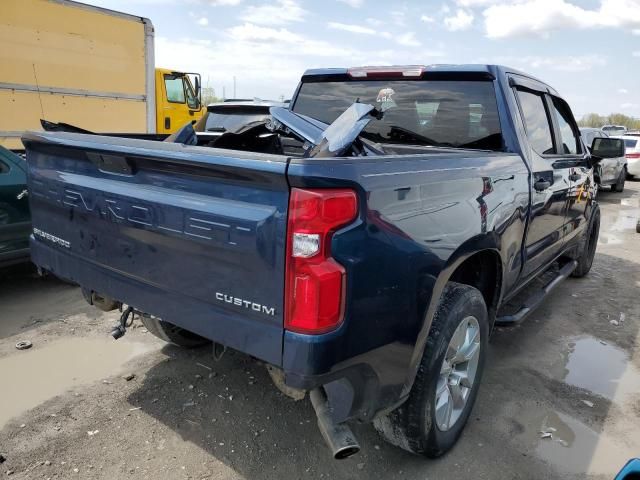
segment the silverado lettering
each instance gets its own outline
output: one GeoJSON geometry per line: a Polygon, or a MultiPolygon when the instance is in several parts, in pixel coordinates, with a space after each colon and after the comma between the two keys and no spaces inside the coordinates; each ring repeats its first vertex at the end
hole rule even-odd
{"type": "Polygon", "coordinates": [[[250,247],[252,242],[251,228],[247,226],[234,225],[216,215],[198,212],[193,212],[177,207],[173,207],[170,215],[157,213],[155,206],[150,204],[139,204],[122,197],[108,197],[102,192],[76,186],[72,187],[60,187],[60,183],[33,177],[31,191],[34,196],[64,205],[73,209],[77,208],[88,213],[93,213],[101,218],[112,222],[129,224],[216,242],[235,247],[250,247]]]}

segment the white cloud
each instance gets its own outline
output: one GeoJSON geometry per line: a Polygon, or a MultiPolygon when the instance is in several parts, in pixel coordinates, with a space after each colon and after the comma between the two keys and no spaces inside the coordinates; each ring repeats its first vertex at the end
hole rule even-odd
{"type": "Polygon", "coordinates": [[[571,56],[508,56],[478,59],[479,63],[499,64],[503,64],[533,73],[537,71],[546,71],[567,72],[572,73],[589,71],[597,67],[601,67],[607,64],[607,59],[601,55],[593,54],[594,55],[571,56]]]}
{"type": "Polygon", "coordinates": [[[632,52],[632,56],[636,57],[640,57],[640,50],[638,51],[636,51],[632,52]]]}
{"type": "Polygon", "coordinates": [[[634,35],[640,36],[640,29],[633,29],[632,32],[633,36],[634,35]]]}
{"type": "Polygon", "coordinates": [[[415,32],[407,32],[396,37],[396,42],[401,45],[405,46],[414,47],[420,46],[422,44],[415,37],[415,32]]]}
{"type": "Polygon", "coordinates": [[[384,22],[381,21],[381,20],[374,18],[370,17],[365,19],[366,23],[367,23],[372,26],[381,26],[384,22]]]}
{"type": "Polygon", "coordinates": [[[284,25],[289,23],[302,21],[307,12],[299,4],[297,0],[275,0],[275,2],[258,6],[248,6],[242,15],[241,19],[255,24],[264,25],[284,25]]]}
{"type": "Polygon", "coordinates": [[[212,6],[236,6],[240,4],[244,0],[208,0],[208,4],[212,6]]]}
{"type": "Polygon", "coordinates": [[[207,18],[205,17],[201,17],[197,22],[198,25],[203,26],[208,26],[209,22],[207,18]]]}
{"type": "Polygon", "coordinates": [[[461,31],[470,28],[473,22],[474,17],[472,13],[459,8],[454,15],[447,17],[444,20],[445,27],[450,31],[461,31]]]}
{"type": "Polygon", "coordinates": [[[432,17],[427,15],[422,15],[420,18],[421,21],[425,23],[434,23],[435,21],[436,20],[432,17]]]}
{"type": "Polygon", "coordinates": [[[345,3],[354,8],[359,8],[364,4],[364,0],[339,0],[340,2],[345,3]]]}
{"type": "Polygon", "coordinates": [[[619,90],[618,88],[618,93],[623,94],[627,94],[628,92],[628,90],[624,88],[620,88],[619,90]]]}
{"type": "MultiPolygon", "coordinates": [[[[504,0],[456,0],[457,4],[464,7],[477,7],[486,6],[494,4],[505,3],[504,0]]],[[[519,1],[517,0],[512,0],[512,3],[519,1]]]]}
{"type": "Polygon", "coordinates": [[[545,36],[551,31],[572,28],[581,28],[579,29],[610,27],[623,28],[640,26],[640,0],[602,0],[598,9],[589,10],[570,3],[565,0],[528,0],[524,2],[500,5],[492,5],[484,11],[486,33],[489,38],[503,38],[521,35],[528,35],[535,34],[545,36]]]}
{"type": "Polygon", "coordinates": [[[362,34],[372,35],[378,33],[374,29],[366,27],[360,26],[362,25],[347,24],[336,22],[330,22],[326,25],[331,29],[341,30],[353,33],[362,34]]]}
{"type": "Polygon", "coordinates": [[[640,104],[632,103],[628,102],[626,103],[622,103],[620,106],[621,109],[626,110],[637,110],[640,106],[640,104]]]}

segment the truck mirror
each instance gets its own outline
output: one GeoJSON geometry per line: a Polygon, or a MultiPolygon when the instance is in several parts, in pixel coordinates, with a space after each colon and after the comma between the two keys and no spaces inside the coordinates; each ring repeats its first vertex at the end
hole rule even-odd
{"type": "Polygon", "coordinates": [[[602,159],[623,157],[625,154],[625,147],[623,139],[611,138],[594,138],[591,148],[591,152],[592,156],[602,159]]]}

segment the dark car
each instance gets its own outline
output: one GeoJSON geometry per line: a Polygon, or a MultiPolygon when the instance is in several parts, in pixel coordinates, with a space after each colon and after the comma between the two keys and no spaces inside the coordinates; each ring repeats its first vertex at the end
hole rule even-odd
{"type": "Polygon", "coordinates": [[[347,421],[372,422],[388,441],[409,451],[435,458],[453,447],[472,411],[486,360],[501,361],[489,352],[488,340],[495,324],[513,324],[525,318],[564,278],[585,276],[593,264],[600,224],[593,162],[624,155],[624,141],[602,137],[587,150],[568,104],[552,87],[522,72],[496,65],[432,65],[307,70],[289,106],[271,107],[268,118],[219,136],[212,149],[198,145],[190,123],[166,142],[66,133],[28,133],[22,138],[28,153],[30,199],[33,215],[32,258],[37,266],[81,285],[88,301],[106,310],[124,309],[118,325],[111,331],[115,339],[124,334],[130,314],[138,312],[151,334],[185,347],[214,341],[216,355],[233,348],[268,364],[277,385],[286,392],[309,393],[321,431],[335,458],[345,458],[360,449],[347,421]]]}
{"type": "Polygon", "coordinates": [[[0,267],[22,262],[29,260],[29,236],[31,229],[29,206],[27,195],[26,162],[19,156],[0,146],[0,267]]]}

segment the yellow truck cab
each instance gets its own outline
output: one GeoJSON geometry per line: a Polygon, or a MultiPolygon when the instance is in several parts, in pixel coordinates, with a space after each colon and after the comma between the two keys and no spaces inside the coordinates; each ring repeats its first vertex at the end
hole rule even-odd
{"type": "Polygon", "coordinates": [[[204,109],[200,97],[200,76],[197,74],[178,72],[162,68],[156,68],[155,72],[156,116],[156,133],[171,133],[190,121],[198,120],[202,117],[204,109]],[[191,78],[195,79],[193,84],[191,78]]]}
{"type": "Polygon", "coordinates": [[[98,133],[172,133],[189,121],[198,120],[204,113],[200,99],[200,75],[155,68],[154,47],[155,31],[150,19],[67,0],[0,0],[0,122],[0,145],[15,151],[24,150],[20,138],[25,130],[41,130],[40,119],[69,124],[98,133]]]}

